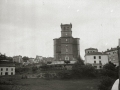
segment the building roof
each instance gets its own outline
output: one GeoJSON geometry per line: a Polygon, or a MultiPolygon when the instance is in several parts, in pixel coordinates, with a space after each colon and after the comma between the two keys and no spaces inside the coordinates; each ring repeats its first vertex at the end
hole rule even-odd
{"type": "Polygon", "coordinates": [[[97,50],[97,48],[86,48],[88,49],[84,49],[87,50],[97,50]]]}
{"type": "Polygon", "coordinates": [[[109,52],[117,50],[117,48],[112,48],[110,49],[106,49],[108,50],[104,52],[109,52]]]}
{"type": "Polygon", "coordinates": [[[0,67],[15,67],[15,64],[12,62],[0,61],[0,67]]]}
{"type": "Polygon", "coordinates": [[[92,52],[85,55],[109,55],[101,52],[100,52],[92,52]]]}

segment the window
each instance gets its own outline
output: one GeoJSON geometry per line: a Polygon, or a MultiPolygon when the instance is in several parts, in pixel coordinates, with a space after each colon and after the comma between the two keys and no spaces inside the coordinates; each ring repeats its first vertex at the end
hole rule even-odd
{"type": "Polygon", "coordinates": [[[93,62],[96,63],[96,61],[93,62]]]}
{"type": "Polygon", "coordinates": [[[8,75],[8,72],[5,72],[5,75],[8,75]]]}
{"type": "Polygon", "coordinates": [[[3,71],[3,68],[1,68],[1,71],[3,71]]]}
{"type": "Polygon", "coordinates": [[[67,56],[66,55],[65,60],[69,60],[69,57],[67,56]]]}
{"type": "Polygon", "coordinates": [[[102,66],[99,66],[99,68],[102,68],[102,66]]]}
{"type": "Polygon", "coordinates": [[[13,72],[11,72],[11,75],[13,75],[13,72]]]}
{"type": "Polygon", "coordinates": [[[97,66],[94,66],[94,68],[97,68],[97,66]]]}
{"type": "Polygon", "coordinates": [[[2,76],[2,71],[1,74],[2,76]]]}
{"type": "Polygon", "coordinates": [[[66,40],[67,42],[67,39],[66,40]]]}
{"type": "Polygon", "coordinates": [[[8,68],[6,68],[6,71],[8,71],[8,68]]]}
{"type": "Polygon", "coordinates": [[[101,59],[101,56],[99,56],[99,59],[101,59]]]}
{"type": "Polygon", "coordinates": [[[13,68],[11,68],[11,71],[13,71],[13,68]]]}
{"type": "Polygon", "coordinates": [[[66,52],[68,52],[68,49],[66,49],[66,52]]]}
{"type": "Polygon", "coordinates": [[[64,31],[66,29],[64,26],[64,31]]]}
{"type": "Polygon", "coordinates": [[[101,64],[101,61],[98,62],[101,64]]]}
{"type": "Polygon", "coordinates": [[[96,56],[94,56],[94,59],[96,59],[96,56]]]}

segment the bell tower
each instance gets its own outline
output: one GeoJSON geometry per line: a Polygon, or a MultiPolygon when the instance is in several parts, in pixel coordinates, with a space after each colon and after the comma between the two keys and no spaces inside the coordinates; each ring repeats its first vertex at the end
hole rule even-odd
{"type": "Polygon", "coordinates": [[[71,23],[70,24],[66,24],[62,25],[61,23],[61,37],[72,37],[72,24],[71,23]]]}
{"type": "Polygon", "coordinates": [[[79,38],[76,38],[72,37],[72,24],[71,23],[69,24],[62,24],[60,25],[61,29],[61,37],[59,38],[54,39],[54,57],[56,60],[65,61],[65,60],[68,61],[73,61],[78,59],[76,58],[78,58],[80,54],[79,45],[79,38]]]}

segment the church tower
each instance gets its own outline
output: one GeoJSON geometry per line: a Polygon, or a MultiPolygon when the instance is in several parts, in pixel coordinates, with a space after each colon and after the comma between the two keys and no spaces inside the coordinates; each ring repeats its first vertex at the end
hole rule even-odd
{"type": "Polygon", "coordinates": [[[54,39],[54,56],[55,60],[59,61],[58,60],[62,61],[60,60],[65,61],[65,60],[70,61],[77,60],[77,58],[78,58],[80,54],[79,45],[79,38],[73,38],[72,35],[72,24],[61,24],[61,37],[56,39],[54,39]]]}

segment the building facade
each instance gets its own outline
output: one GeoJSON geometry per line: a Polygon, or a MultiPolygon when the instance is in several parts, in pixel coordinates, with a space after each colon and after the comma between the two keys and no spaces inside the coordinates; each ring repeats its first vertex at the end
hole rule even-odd
{"type": "Polygon", "coordinates": [[[117,66],[119,65],[118,56],[118,51],[117,46],[116,48],[106,49],[108,50],[104,52],[107,54],[108,54],[108,58],[109,62],[111,62],[117,66]]]}
{"type": "Polygon", "coordinates": [[[67,60],[72,61],[73,60],[77,60],[78,56],[79,58],[80,53],[79,38],[73,38],[72,35],[72,24],[61,24],[61,37],[56,39],[54,39],[54,59],[58,61],[63,61],[67,60]]]}
{"type": "Polygon", "coordinates": [[[23,63],[23,60],[21,55],[17,55],[19,56],[14,56],[13,58],[13,62],[19,63],[23,63]]]}
{"type": "Polygon", "coordinates": [[[0,66],[0,76],[5,75],[15,75],[15,64],[11,63],[1,63],[0,66]]]}
{"type": "Polygon", "coordinates": [[[93,52],[91,48],[89,49],[91,50],[87,49],[86,49],[85,53],[86,51],[85,58],[85,64],[90,64],[96,68],[97,69],[101,69],[104,65],[108,63],[108,55],[104,53],[100,52],[98,52],[97,48],[95,52],[95,50],[93,47],[93,52]],[[92,52],[90,52],[88,53],[89,50],[90,51],[92,52]],[[87,50],[88,50],[88,51],[87,51],[87,50]]]}

